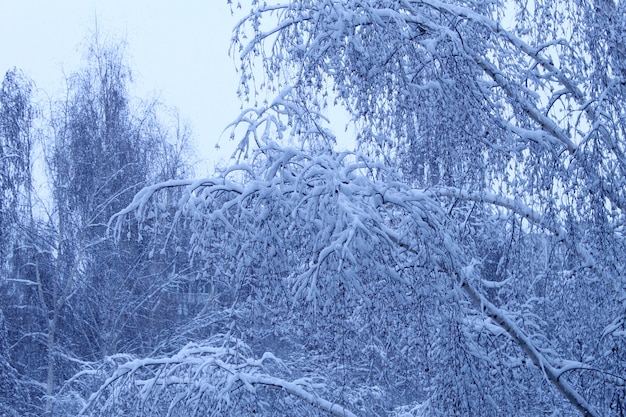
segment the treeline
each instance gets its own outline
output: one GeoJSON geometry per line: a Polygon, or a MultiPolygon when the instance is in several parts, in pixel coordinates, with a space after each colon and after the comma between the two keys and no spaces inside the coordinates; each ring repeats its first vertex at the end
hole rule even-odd
{"type": "Polygon", "coordinates": [[[166,349],[177,335],[182,318],[194,313],[192,305],[181,303],[172,294],[184,292],[195,276],[176,236],[165,226],[145,230],[141,238],[113,240],[107,236],[107,224],[111,216],[129,203],[136,192],[147,184],[191,175],[192,167],[189,162],[191,133],[176,112],[155,101],[134,99],[130,92],[132,79],[123,43],[104,42],[95,34],[85,51],[84,67],[67,77],[64,95],[46,102],[36,101],[37,91],[34,83],[19,69],[9,70],[4,77],[0,94],[0,374],[0,415],[17,416],[40,415],[66,415],[81,404],[64,386],[73,375],[121,352],[144,355],[166,349]]]}

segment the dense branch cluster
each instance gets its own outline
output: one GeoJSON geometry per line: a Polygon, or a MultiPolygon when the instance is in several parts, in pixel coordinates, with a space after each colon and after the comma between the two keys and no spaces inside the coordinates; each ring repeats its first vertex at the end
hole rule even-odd
{"type": "MultiPolygon", "coordinates": [[[[229,127],[239,147],[233,165],[208,178],[192,180],[173,178],[144,187],[126,207],[104,204],[98,195],[70,201],[59,207],[74,215],[105,205],[98,227],[117,210],[107,225],[117,244],[136,255],[127,279],[141,282],[157,276],[155,287],[129,289],[127,299],[136,306],[122,317],[132,323],[138,311],[161,332],[151,348],[136,349],[128,340],[124,351],[107,346],[101,357],[71,358],[76,373],[58,390],[48,389],[51,405],[74,401],[69,408],[84,415],[216,415],[263,414],[401,416],[621,416],[626,410],[626,289],[624,256],[626,115],[625,5],[621,2],[553,1],[507,2],[416,0],[282,0],[272,5],[255,1],[234,29],[232,52],[240,65],[241,97],[247,106],[229,127]],[[332,145],[343,136],[332,123],[337,107],[348,112],[356,137],[356,152],[335,152],[332,145]],[[176,313],[175,331],[159,322],[158,311],[176,313]],[[142,276],[145,261],[163,268],[142,276]]],[[[58,314],[75,307],[73,296],[86,276],[92,240],[82,238],[83,245],[66,252],[88,255],[60,267],[74,271],[60,296],[55,292],[58,314]]],[[[51,359],[66,354],[53,341],[46,350],[51,359]]],[[[11,378],[19,378],[19,371],[1,361],[11,378]]],[[[72,229],[77,236],[90,236],[87,229],[72,229]]],[[[120,341],[129,330],[117,326],[120,341]]],[[[25,280],[38,289],[43,283],[25,280]]]]}

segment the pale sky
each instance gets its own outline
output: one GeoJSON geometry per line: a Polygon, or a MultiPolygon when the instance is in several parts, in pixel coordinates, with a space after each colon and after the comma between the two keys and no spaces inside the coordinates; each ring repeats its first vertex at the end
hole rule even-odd
{"type": "MultiPolygon", "coordinates": [[[[229,156],[235,147],[226,133],[220,142],[221,150],[216,152],[214,146],[225,126],[238,115],[240,104],[236,96],[238,79],[233,61],[228,55],[232,28],[236,22],[225,0],[56,0],[0,0],[0,73],[2,77],[7,70],[13,67],[21,68],[47,95],[56,96],[63,88],[63,76],[79,68],[81,55],[79,47],[95,26],[96,19],[101,33],[126,40],[134,77],[133,94],[142,98],[158,97],[166,105],[178,107],[182,117],[191,123],[200,158],[215,161],[229,156]]],[[[210,161],[205,167],[213,166],[210,161]]]]}

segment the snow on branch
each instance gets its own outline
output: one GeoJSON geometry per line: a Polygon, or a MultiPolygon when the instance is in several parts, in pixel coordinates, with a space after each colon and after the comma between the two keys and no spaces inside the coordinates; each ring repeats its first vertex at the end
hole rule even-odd
{"type": "Polygon", "coordinates": [[[472,192],[452,187],[436,187],[426,191],[426,194],[431,197],[446,197],[483,203],[507,209],[525,219],[530,223],[543,228],[553,234],[558,242],[562,242],[571,250],[581,256],[584,261],[582,266],[592,268],[596,265],[593,258],[582,244],[578,244],[572,241],[566,230],[561,226],[557,224],[546,222],[544,216],[540,213],[523,203],[519,201],[497,194],[486,192],[472,192]]]}
{"type": "MultiPolygon", "coordinates": [[[[532,361],[537,368],[541,369],[551,382],[565,398],[581,412],[585,417],[599,417],[599,415],[591,404],[571,385],[568,381],[561,377],[563,373],[571,369],[571,367],[567,365],[562,368],[555,367],[546,356],[542,354],[540,349],[537,348],[531,339],[509,316],[505,311],[498,308],[489,301],[472,286],[465,277],[459,276],[459,280],[461,287],[474,303],[476,307],[480,309],[485,313],[506,332],[520,347],[532,361]]],[[[585,365],[577,364],[580,367],[585,365]]]]}
{"type": "Polygon", "coordinates": [[[320,384],[315,384],[308,378],[291,381],[269,374],[269,369],[279,369],[285,366],[272,354],[267,352],[259,359],[253,358],[250,350],[242,341],[224,336],[215,337],[206,344],[189,344],[174,355],[168,357],[131,360],[121,365],[88,400],[80,415],[202,415],[209,410],[212,415],[225,415],[245,409],[246,405],[264,408],[264,402],[257,399],[262,393],[259,388],[275,390],[301,400],[311,406],[338,417],[356,417],[353,413],[342,406],[318,396],[320,384]]]}
{"type": "MultiPolygon", "coordinates": [[[[234,230],[247,245],[268,245],[268,235],[276,238],[271,241],[272,251],[282,251],[285,263],[293,268],[287,280],[295,298],[304,298],[303,308],[323,297],[319,292],[318,279],[327,274],[335,280],[343,265],[382,270],[390,276],[396,275],[390,261],[411,256],[414,264],[428,265],[433,270],[445,271],[481,313],[487,314],[495,324],[504,330],[567,400],[585,415],[598,416],[593,407],[561,375],[570,368],[557,368],[504,310],[495,306],[473,286],[463,268],[470,256],[458,242],[445,210],[437,198],[448,197],[480,202],[506,208],[549,230],[562,241],[568,237],[560,226],[544,224],[541,215],[519,202],[494,194],[469,192],[452,188],[420,190],[394,180],[395,175],[359,154],[342,153],[311,156],[304,152],[275,146],[258,151],[256,172],[240,184],[226,185],[225,178],[195,183],[180,183],[188,188],[179,211],[202,219],[194,228],[196,246],[211,239],[216,229],[234,230]],[[377,255],[364,255],[376,247],[377,255]]],[[[184,350],[173,358],[132,362],[122,368],[105,384],[105,388],[120,379],[122,386],[129,387],[128,379],[132,377],[134,386],[141,382],[140,396],[146,401],[155,391],[167,386],[190,385],[192,380],[213,381],[203,385],[193,398],[203,398],[206,391],[218,398],[228,399],[234,386],[247,388],[254,393],[256,385],[279,388],[329,412],[334,412],[335,406],[309,395],[309,390],[295,383],[275,379],[247,360],[237,363],[221,358],[233,354],[226,351],[200,352],[202,359],[184,350]],[[178,373],[181,365],[192,365],[195,375],[178,373]],[[135,377],[139,371],[155,367],[150,376],[135,377]],[[195,372],[196,368],[211,369],[210,375],[195,372]]],[[[147,189],[124,213],[139,210],[154,189],[147,189]]],[[[342,277],[345,287],[359,289],[364,285],[355,274],[342,277]]],[[[168,401],[187,401],[190,394],[178,393],[168,401]]],[[[263,272],[258,267],[253,272],[258,278],[263,272]]],[[[569,363],[566,359],[556,358],[558,363],[569,363]]],[[[242,262],[239,255],[232,262],[242,262]]],[[[96,399],[103,396],[103,387],[96,399]]]]}
{"type": "MultiPolygon", "coordinates": [[[[529,336],[519,327],[506,311],[495,306],[469,282],[470,277],[468,271],[474,272],[474,268],[461,268],[457,271],[454,265],[441,265],[452,275],[456,277],[458,284],[479,311],[486,314],[513,339],[538,368],[542,370],[549,380],[567,400],[579,410],[584,416],[599,417],[599,415],[581,394],[561,376],[566,372],[572,369],[571,361],[562,361],[566,364],[560,368],[555,367],[550,361],[533,342],[529,336]]],[[[403,242],[396,236],[390,235],[391,239],[406,250],[412,251],[409,245],[403,242]]],[[[586,365],[576,362],[576,369],[590,369],[586,365]]]]}

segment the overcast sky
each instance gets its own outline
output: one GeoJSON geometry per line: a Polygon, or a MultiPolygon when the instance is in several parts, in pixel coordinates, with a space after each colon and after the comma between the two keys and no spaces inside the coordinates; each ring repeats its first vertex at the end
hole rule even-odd
{"type": "Polygon", "coordinates": [[[134,94],[143,98],[156,96],[167,105],[178,107],[182,116],[189,121],[195,134],[200,157],[215,160],[231,154],[233,148],[226,135],[220,142],[222,149],[218,154],[214,146],[226,124],[237,116],[240,105],[236,95],[237,77],[232,59],[228,55],[232,27],[236,22],[225,0],[15,0],[0,0],[0,71],[2,75],[12,67],[21,68],[39,87],[53,97],[63,88],[63,73],[70,73],[79,67],[81,55],[79,47],[95,26],[96,18],[100,32],[127,40],[131,69],[135,77],[134,94]]]}

